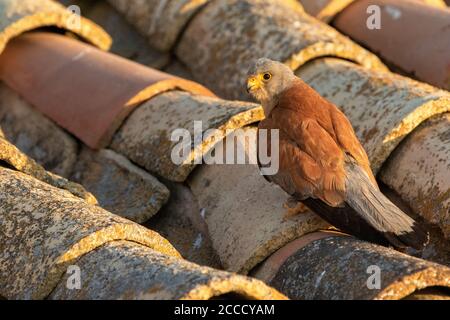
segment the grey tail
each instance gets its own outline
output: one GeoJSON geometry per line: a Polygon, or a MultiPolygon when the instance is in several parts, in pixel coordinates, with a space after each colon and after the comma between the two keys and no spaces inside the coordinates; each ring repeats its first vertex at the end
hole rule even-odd
{"type": "Polygon", "coordinates": [[[416,221],[411,218],[395,205],[372,183],[367,175],[360,166],[353,162],[347,164],[346,170],[347,174],[346,189],[347,187],[346,203],[366,221],[371,226],[377,231],[381,233],[394,247],[400,248],[411,247],[420,250],[429,242],[429,236],[428,232],[423,231],[416,221]]]}

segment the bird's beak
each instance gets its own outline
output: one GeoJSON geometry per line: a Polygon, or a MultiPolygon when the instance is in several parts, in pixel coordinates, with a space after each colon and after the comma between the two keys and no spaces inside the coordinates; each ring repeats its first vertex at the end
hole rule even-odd
{"type": "Polygon", "coordinates": [[[247,92],[249,93],[254,90],[259,88],[260,87],[260,83],[257,77],[249,77],[247,80],[247,92]]]}

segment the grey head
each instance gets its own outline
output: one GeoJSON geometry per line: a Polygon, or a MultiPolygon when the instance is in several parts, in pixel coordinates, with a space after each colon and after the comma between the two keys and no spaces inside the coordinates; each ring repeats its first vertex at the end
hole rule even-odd
{"type": "Polygon", "coordinates": [[[280,62],[264,58],[260,58],[253,63],[249,69],[247,75],[247,92],[252,95],[255,99],[261,103],[266,117],[270,114],[270,112],[276,105],[279,94],[291,87],[297,78],[291,69],[287,66],[280,62]]]}

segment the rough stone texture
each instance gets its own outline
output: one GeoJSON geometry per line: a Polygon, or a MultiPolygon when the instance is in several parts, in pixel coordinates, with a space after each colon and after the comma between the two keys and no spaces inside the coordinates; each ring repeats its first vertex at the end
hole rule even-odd
{"type": "Polygon", "coordinates": [[[401,299],[410,295],[415,291],[430,287],[438,286],[450,288],[450,269],[444,266],[409,256],[388,248],[355,239],[351,237],[330,237],[323,239],[317,240],[299,250],[286,261],[270,284],[293,299],[331,299],[335,300],[350,299],[360,299],[364,300],[377,299],[401,299]],[[373,273],[367,271],[369,266],[379,266],[381,278],[380,289],[369,289],[367,285],[368,279],[373,273]]]}
{"type": "Polygon", "coordinates": [[[44,27],[53,26],[70,31],[103,50],[108,50],[111,44],[111,38],[100,27],[86,19],[81,18],[81,24],[71,23],[73,17],[71,13],[58,3],[50,0],[0,0],[0,53],[3,51],[8,41],[24,32],[44,27]]]}
{"type": "Polygon", "coordinates": [[[406,297],[402,300],[450,300],[450,296],[445,293],[444,290],[440,290],[435,288],[429,288],[415,292],[409,296],[406,297]]]}
{"type": "Polygon", "coordinates": [[[283,295],[258,280],[206,267],[202,267],[182,259],[178,259],[162,254],[138,244],[127,241],[117,241],[109,243],[86,255],[79,260],[77,264],[80,268],[82,284],[80,290],[69,290],[65,287],[69,276],[64,277],[49,298],[54,299],[153,299],[164,300],[185,299],[206,300],[229,293],[235,293],[244,298],[257,299],[286,299],[283,295]]]}
{"type": "Polygon", "coordinates": [[[415,213],[423,217],[426,221],[439,226],[446,238],[450,240],[450,114],[446,113],[429,119],[416,129],[397,147],[383,167],[380,173],[380,179],[399,194],[415,213]]]}
{"type": "Polygon", "coordinates": [[[209,0],[180,0],[176,1],[160,0],[109,0],[109,3],[115,7],[120,12],[125,15],[128,21],[136,27],[142,35],[146,36],[151,45],[160,50],[167,52],[172,49],[185,26],[196,13],[209,0]]]}
{"type": "Polygon", "coordinates": [[[77,158],[78,146],[76,140],[43,115],[35,110],[12,90],[0,82],[0,125],[4,131],[6,139],[13,143],[19,149],[30,157],[34,159],[46,169],[64,177],[68,177],[73,168],[77,158]]]}
{"type": "Polygon", "coordinates": [[[33,160],[24,154],[8,141],[0,137],[0,165],[4,164],[8,167],[10,167],[18,171],[22,172],[48,184],[61,189],[64,189],[70,192],[74,195],[83,199],[87,202],[95,205],[97,201],[93,195],[85,190],[81,185],[70,181],[64,178],[47,171],[33,160]]]}
{"type": "Polygon", "coordinates": [[[192,72],[198,82],[202,82],[219,95],[229,99],[239,99],[244,100],[250,98],[245,91],[244,82],[249,64],[259,57],[266,57],[285,62],[294,70],[310,60],[323,56],[335,56],[355,61],[366,67],[376,69],[386,69],[376,56],[357,45],[330,27],[304,13],[298,3],[290,1],[276,0],[231,0],[229,1],[215,1],[208,4],[191,22],[182,37],[176,51],[178,58],[185,63],[192,72]]]}
{"type": "Polygon", "coordinates": [[[262,109],[257,104],[235,101],[227,101],[216,98],[194,95],[179,91],[171,91],[157,96],[143,104],[132,113],[113,138],[110,148],[124,155],[132,161],[145,168],[149,171],[170,180],[179,182],[184,181],[195,166],[195,162],[202,158],[217,141],[223,138],[227,130],[233,130],[262,119],[263,115],[262,109]],[[187,129],[190,132],[194,147],[185,156],[182,165],[177,165],[172,161],[171,154],[174,147],[179,144],[179,141],[171,141],[171,136],[175,129],[187,129]],[[203,130],[212,129],[217,129],[216,134],[206,135],[203,140],[194,138],[194,121],[202,121],[203,130]]]}
{"type": "Polygon", "coordinates": [[[312,232],[304,235],[286,244],[272,254],[254,268],[253,268],[249,274],[250,276],[261,280],[266,283],[268,283],[274,279],[280,269],[290,257],[296,253],[296,252],[310,243],[317,240],[333,236],[348,236],[348,235],[335,230],[319,230],[321,231],[312,232]]]}
{"type": "Polygon", "coordinates": [[[306,12],[320,20],[328,23],[339,13],[343,10],[350,4],[356,0],[298,0],[302,5],[305,11],[306,12]]]}
{"type": "Polygon", "coordinates": [[[178,252],[171,246],[169,242],[154,232],[108,212],[97,206],[91,205],[67,192],[50,186],[24,174],[0,167],[0,295],[10,299],[41,299],[46,297],[57,284],[68,266],[74,264],[78,258],[107,242],[115,240],[127,240],[140,243],[170,255],[179,256],[178,252]]]}
{"type": "MultiPolygon", "coordinates": [[[[417,212],[415,212],[407,202],[397,192],[386,185],[381,179],[382,174],[381,172],[378,176],[379,183],[381,191],[398,207],[404,212],[420,223],[421,227],[429,232],[429,242],[424,250],[418,251],[412,248],[409,248],[403,252],[405,253],[420,258],[442,264],[450,267],[450,244],[443,233],[439,225],[433,223],[426,219],[417,212]]],[[[380,171],[383,172],[383,167],[380,171]]]]}
{"type": "MultiPolygon", "coordinates": [[[[84,16],[90,19],[104,28],[107,33],[112,37],[113,41],[110,52],[114,53],[126,58],[156,69],[161,69],[170,63],[170,55],[167,53],[162,53],[151,47],[148,43],[147,39],[138,33],[135,28],[128,23],[123,16],[116,11],[110,4],[104,1],[94,1],[94,5],[86,11],[82,11],[84,16]]],[[[71,1],[77,3],[80,1],[71,1]]]]}
{"type": "MultiPolygon", "coordinates": [[[[342,11],[349,5],[356,0],[297,0],[302,4],[304,8],[305,12],[325,22],[329,22],[338,14],[342,11]]],[[[416,1],[425,3],[433,6],[443,8],[447,6],[443,0],[414,0],[416,1]]]]}
{"type": "MultiPolygon", "coordinates": [[[[200,208],[204,213],[213,245],[218,254],[225,269],[241,273],[246,273],[285,244],[305,234],[329,226],[312,212],[306,212],[288,220],[283,218],[287,211],[283,206],[288,198],[287,194],[277,186],[266,181],[255,164],[243,164],[241,165],[208,165],[200,166],[191,176],[188,181],[194,195],[198,200],[200,208]]],[[[247,128],[240,132],[253,131],[255,135],[249,139],[249,144],[256,144],[256,128],[247,128]]],[[[216,148],[216,155],[223,150],[216,148]]]]}
{"type": "Polygon", "coordinates": [[[450,111],[450,93],[422,83],[395,74],[364,69],[352,63],[332,58],[327,58],[314,61],[299,69],[296,73],[323,96],[341,108],[351,122],[357,135],[367,152],[371,161],[372,169],[377,172],[385,160],[400,142],[406,136],[423,121],[432,116],[443,112],[450,111]]]}
{"type": "Polygon", "coordinates": [[[197,201],[188,187],[182,184],[168,181],[164,181],[165,185],[170,189],[170,198],[168,203],[160,210],[158,214],[147,222],[145,226],[159,233],[171,243],[181,254],[187,260],[205,266],[222,269],[219,258],[213,247],[206,224],[201,215],[201,211],[197,201]]]}
{"type": "Polygon", "coordinates": [[[194,80],[194,77],[187,67],[181,62],[176,58],[175,58],[170,62],[171,63],[164,68],[164,72],[186,79],[190,80],[194,80]]]}
{"type": "Polygon", "coordinates": [[[73,180],[80,183],[96,197],[101,207],[113,213],[138,223],[143,223],[156,214],[169,198],[169,190],[153,176],[133,164],[123,156],[118,154],[113,151],[105,149],[96,151],[86,148],[84,148],[80,155],[72,177],[73,180]]]}

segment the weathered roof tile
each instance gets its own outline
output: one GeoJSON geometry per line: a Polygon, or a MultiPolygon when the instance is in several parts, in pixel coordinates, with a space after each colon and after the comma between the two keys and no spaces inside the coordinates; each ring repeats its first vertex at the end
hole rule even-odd
{"type": "Polygon", "coordinates": [[[195,95],[179,91],[171,91],[157,96],[142,105],[132,113],[114,137],[110,148],[126,156],[131,160],[149,171],[172,181],[184,181],[199,161],[215,144],[227,134],[227,130],[231,131],[262,119],[263,115],[262,109],[257,104],[237,101],[228,101],[217,98],[195,95]],[[172,151],[175,146],[180,144],[179,140],[171,141],[172,134],[176,129],[187,130],[192,141],[193,146],[184,156],[180,165],[172,161],[172,151]],[[198,136],[208,129],[218,129],[215,133],[204,137],[201,141],[198,136]],[[201,121],[201,127],[197,134],[194,130],[194,121],[201,121]]]}
{"type": "Polygon", "coordinates": [[[148,220],[144,225],[149,228],[156,231],[166,238],[183,256],[187,260],[202,265],[219,269],[223,269],[218,256],[212,245],[207,226],[200,214],[201,210],[196,199],[192,193],[189,187],[181,183],[164,181],[165,185],[170,189],[170,198],[167,204],[159,211],[157,215],[148,220]]]}
{"type": "MultiPolygon", "coordinates": [[[[355,299],[360,300],[381,299],[396,300],[404,298],[416,291],[431,287],[439,287],[450,288],[450,268],[434,263],[406,255],[395,250],[355,239],[351,237],[333,236],[331,235],[306,244],[302,243],[291,248],[288,257],[274,273],[268,283],[286,294],[293,299],[323,299],[342,300],[355,299]],[[376,278],[377,272],[379,272],[379,281],[377,289],[376,278]]],[[[441,294],[446,296],[445,289],[441,294]]],[[[265,268],[264,263],[261,268],[265,268]]]]}
{"type": "Polygon", "coordinates": [[[229,1],[213,1],[194,17],[180,39],[179,44],[176,49],[176,55],[192,72],[196,80],[206,85],[219,95],[225,98],[247,100],[248,96],[245,91],[243,84],[249,64],[259,57],[266,57],[285,62],[294,70],[310,60],[325,56],[334,56],[354,61],[369,68],[385,70],[385,68],[378,58],[335,30],[303,12],[301,8],[295,8],[281,0],[233,0],[229,1]]]}
{"type": "MultiPolygon", "coordinates": [[[[150,46],[149,41],[145,37],[138,33],[136,29],[127,22],[125,18],[120,14],[106,1],[94,1],[90,0],[91,6],[86,9],[81,8],[83,15],[101,26],[112,37],[113,41],[110,52],[150,67],[160,69],[169,64],[171,58],[169,53],[163,53],[150,46]]],[[[80,1],[70,1],[76,4],[80,1]]]]}
{"type": "Polygon", "coordinates": [[[70,23],[74,17],[71,12],[55,1],[49,0],[0,0],[0,53],[3,51],[9,40],[25,32],[39,28],[53,26],[70,31],[96,46],[104,50],[108,50],[111,44],[111,37],[94,23],[84,18],[80,17],[80,23],[70,23]]]}
{"type": "Polygon", "coordinates": [[[402,0],[361,0],[355,2],[338,15],[333,23],[336,28],[375,52],[389,63],[398,67],[404,72],[416,78],[442,88],[450,90],[450,29],[448,25],[450,18],[450,9],[429,6],[418,1],[402,0]],[[366,9],[371,5],[381,8],[379,20],[381,24],[379,29],[368,30],[366,9]]]}
{"type": "Polygon", "coordinates": [[[193,93],[214,96],[209,90],[199,84],[170,75],[141,65],[112,54],[101,51],[91,46],[63,36],[45,32],[38,32],[20,36],[12,41],[0,57],[0,78],[18,92],[35,107],[76,136],[91,148],[107,147],[111,137],[127,116],[141,103],[163,92],[176,89],[186,90],[193,93]],[[30,76],[25,78],[20,75],[25,72],[30,76]],[[63,96],[65,103],[60,103],[63,96]]]}
{"type": "MultiPolygon", "coordinates": [[[[337,15],[347,8],[351,4],[356,0],[323,0],[319,1],[315,0],[299,0],[307,13],[325,22],[330,22],[337,15]]],[[[427,4],[433,6],[441,8],[445,8],[446,6],[443,0],[412,0],[415,1],[422,2],[427,4]]]]}
{"type": "MultiPolygon", "coordinates": [[[[0,295],[10,298],[44,297],[57,286],[49,298],[58,299],[190,299],[210,299],[231,292],[247,298],[284,298],[278,292],[253,279],[196,265],[191,262],[220,267],[220,261],[226,269],[256,275],[294,298],[347,299],[399,299],[411,296],[413,291],[436,286],[450,287],[450,271],[446,267],[404,255],[396,251],[327,231],[315,232],[330,226],[309,211],[286,221],[283,205],[288,195],[261,177],[255,164],[226,166],[202,165],[193,172],[193,160],[207,156],[218,140],[231,141],[235,136],[257,131],[253,126],[225,137],[227,129],[235,130],[260,120],[263,115],[258,104],[222,100],[200,85],[177,78],[177,85],[158,86],[174,78],[95,49],[66,37],[38,33],[19,37],[10,42],[0,60],[9,55],[8,63],[0,63],[3,78],[22,95],[90,146],[114,149],[95,151],[83,147],[74,175],[99,197],[100,204],[117,213],[140,222],[154,215],[167,199],[169,190],[139,166],[158,176],[173,192],[167,205],[145,225],[167,236],[172,245],[155,233],[24,174],[0,167],[0,221],[0,267],[0,295]],[[204,121],[202,131],[211,128],[219,129],[219,135],[195,142],[181,164],[174,164],[170,156],[177,141],[170,140],[173,130],[184,128],[192,138],[194,120],[204,121]],[[66,285],[69,275],[63,276],[67,263],[75,263],[82,268],[82,290],[68,290],[66,285]],[[378,290],[367,289],[368,263],[382,268],[382,287],[378,290]],[[33,85],[26,84],[20,74],[37,76],[33,85]],[[157,205],[144,201],[157,195],[157,205]],[[52,67],[70,66],[51,74],[52,67]],[[190,262],[178,258],[177,248],[190,262]],[[61,95],[66,99],[61,113],[61,95]],[[105,125],[97,132],[98,123],[105,125]]],[[[132,1],[110,0],[147,39],[140,37],[104,2],[86,2],[84,13],[106,27],[119,42],[113,49],[121,55],[201,81],[225,97],[248,98],[242,85],[247,65],[255,58],[266,56],[284,61],[320,93],[343,109],[367,150],[379,177],[411,206],[414,212],[435,225],[448,237],[447,179],[448,155],[445,143],[449,121],[450,102],[448,92],[387,72],[380,60],[331,28],[307,15],[297,1],[266,0],[198,1],[132,1]],[[173,49],[179,60],[168,65],[169,52],[173,49]],[[167,53],[159,54],[143,43],[147,42],[167,53]]],[[[21,32],[48,24],[66,29],[61,23],[64,9],[48,0],[29,1],[0,0],[0,15],[14,3],[19,16],[0,23],[0,46],[21,32]],[[52,20],[34,11],[46,12],[46,4],[52,11],[52,20]]],[[[12,111],[0,105],[0,124],[4,124],[6,138],[24,134],[53,154],[65,146],[47,146],[38,138],[48,131],[54,142],[76,140],[22,102],[12,111]],[[34,125],[24,120],[26,114],[45,121],[45,125],[34,125]]],[[[0,155],[13,167],[89,200],[96,200],[80,186],[47,172],[0,137],[0,155]]],[[[349,6],[350,0],[313,2],[302,0],[307,11],[326,21],[341,11],[339,18],[363,0],[349,6]]],[[[103,31],[90,32],[85,26],[98,27],[83,20],[83,30],[74,33],[105,50],[103,31]]],[[[64,162],[65,173],[75,164],[69,147],[67,153],[46,155],[38,160],[64,162]]],[[[442,247],[430,246],[421,255],[430,259],[446,257],[429,251],[442,247]]],[[[14,103],[21,100],[0,86],[0,100],[4,94],[14,103]]],[[[441,0],[423,0],[442,7],[441,0]]],[[[433,297],[445,297],[446,293],[439,291],[433,297]]],[[[439,234],[437,241],[447,241],[439,234]]]]}
{"type": "Polygon", "coordinates": [[[66,285],[68,278],[68,274],[64,277],[51,295],[50,299],[184,299],[202,300],[216,298],[226,294],[235,294],[243,298],[256,299],[286,299],[283,295],[258,280],[206,267],[202,267],[182,259],[177,259],[157,252],[141,245],[126,241],[116,241],[103,246],[81,258],[77,263],[83,273],[83,285],[81,290],[69,290],[66,285]]]}
{"type": "Polygon", "coordinates": [[[120,216],[141,224],[146,221],[156,214],[167,201],[169,197],[169,190],[153,176],[133,164],[125,157],[111,150],[105,149],[94,151],[85,147],[80,154],[71,177],[74,181],[78,182],[95,195],[101,207],[120,216]]]}
{"type": "Polygon", "coordinates": [[[96,206],[91,205],[63,190],[51,186],[24,174],[0,167],[0,247],[0,294],[7,298],[24,299],[41,299],[46,297],[57,284],[67,267],[83,255],[110,241],[117,240],[129,240],[143,244],[161,252],[175,256],[179,256],[178,252],[164,239],[154,232],[110,213],[96,206]]]}
{"type": "Polygon", "coordinates": [[[76,196],[92,204],[96,204],[97,201],[93,195],[85,190],[82,186],[57,175],[47,171],[33,160],[23,153],[3,137],[0,137],[0,162],[20,172],[22,172],[50,185],[59,188],[64,189],[76,196]]]}
{"type": "Polygon", "coordinates": [[[135,0],[109,0],[109,3],[115,7],[119,11],[123,13],[130,23],[132,23],[143,35],[147,37],[152,46],[164,52],[171,50],[182,32],[185,26],[196,13],[199,10],[209,1],[207,0],[179,0],[175,1],[159,0],[149,0],[145,1],[135,0]]]}
{"type": "Polygon", "coordinates": [[[75,139],[46,117],[34,109],[15,92],[2,83],[0,83],[0,125],[4,132],[6,139],[16,146],[19,149],[40,164],[47,170],[67,178],[72,170],[77,158],[78,148],[78,143],[75,139]]]}
{"type": "Polygon", "coordinates": [[[446,238],[450,241],[450,114],[446,113],[429,119],[413,131],[391,155],[380,174],[380,179],[397,192],[415,212],[431,223],[439,226],[446,238]]]}

